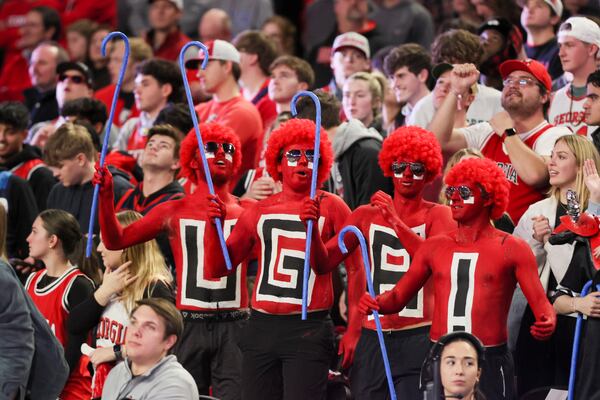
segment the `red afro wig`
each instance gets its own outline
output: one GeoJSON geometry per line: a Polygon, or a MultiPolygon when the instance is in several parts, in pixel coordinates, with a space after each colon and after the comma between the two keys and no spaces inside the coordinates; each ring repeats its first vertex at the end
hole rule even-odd
{"type": "MultiPolygon", "coordinates": [[[[236,148],[233,157],[233,175],[235,175],[239,169],[241,164],[242,154],[241,143],[238,137],[230,127],[217,123],[200,123],[199,127],[202,139],[204,143],[210,142],[231,143],[236,148]]],[[[180,155],[180,159],[182,171],[182,175],[191,180],[194,184],[198,184],[194,171],[191,167],[191,161],[196,157],[201,165],[197,138],[194,129],[191,129],[181,144],[180,155]]]]}
{"type": "MultiPolygon", "coordinates": [[[[283,155],[283,149],[290,145],[303,143],[314,144],[315,136],[315,123],[307,119],[291,119],[272,132],[268,140],[265,158],[267,171],[272,178],[277,181],[281,181],[281,174],[276,170],[283,155]]],[[[333,161],[333,152],[331,144],[327,136],[326,131],[322,128],[320,132],[320,154],[319,167],[317,179],[317,187],[320,187],[329,175],[333,161]]]]}
{"type": "Polygon", "coordinates": [[[494,161],[486,158],[470,158],[462,161],[455,165],[448,173],[445,179],[446,186],[455,186],[463,184],[479,185],[489,196],[493,202],[491,213],[491,218],[496,219],[500,218],[508,206],[510,185],[503,172],[494,161]]]}
{"type": "Polygon", "coordinates": [[[443,162],[441,148],[435,135],[431,132],[416,126],[405,126],[397,129],[388,136],[383,142],[382,148],[379,154],[379,165],[385,176],[392,177],[393,173],[391,167],[392,163],[396,161],[421,162],[424,164],[427,172],[426,179],[427,183],[432,180],[440,174],[443,162]]]}

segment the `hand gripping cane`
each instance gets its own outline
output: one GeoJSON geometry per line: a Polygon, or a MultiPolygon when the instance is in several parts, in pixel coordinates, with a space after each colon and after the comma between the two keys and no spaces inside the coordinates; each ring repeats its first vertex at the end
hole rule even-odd
{"type": "MultiPolygon", "coordinates": [[[[360,245],[368,289],[370,296],[375,298],[375,294],[372,281],[370,264],[369,260],[369,256],[365,239],[361,231],[355,225],[350,225],[344,227],[340,232],[338,238],[338,246],[345,255],[348,251],[343,239],[346,233],[351,232],[358,238],[360,245]]],[[[396,400],[397,399],[395,389],[388,357],[383,335],[379,314],[376,310],[373,310],[373,314],[380,346],[391,399],[396,400]]]]}
{"type": "MultiPolygon", "coordinates": [[[[208,48],[202,43],[198,41],[190,41],[181,50],[179,56],[179,65],[184,85],[188,105],[193,123],[203,167],[206,180],[210,194],[214,196],[215,192],[201,136],[199,126],[186,73],[184,57],[188,48],[192,47],[196,47],[202,50],[204,57],[200,68],[205,70],[209,56],[208,48]]],[[[222,222],[220,218],[215,218],[215,224],[219,238],[224,259],[228,270],[232,269],[230,257],[227,249],[223,232],[222,222]]]]}
{"type": "MultiPolygon", "coordinates": [[[[314,199],[316,194],[318,171],[320,152],[320,140],[321,118],[321,107],[320,102],[316,95],[309,91],[298,91],[291,100],[291,110],[292,116],[297,116],[296,104],[299,98],[303,96],[308,96],[313,100],[316,109],[314,157],[312,178],[310,192],[310,198],[314,199]]],[[[307,320],[307,315],[308,284],[310,269],[310,253],[313,225],[313,220],[308,220],[307,225],[305,255],[303,273],[302,306],[302,320],[307,320]]]]}
{"type": "MultiPolygon", "coordinates": [[[[105,159],[109,144],[109,138],[117,102],[125,72],[126,71],[130,49],[129,41],[127,36],[121,32],[115,31],[110,33],[103,39],[101,48],[102,56],[106,57],[106,46],[111,40],[118,37],[122,39],[125,45],[124,55],[112,101],[109,116],[105,126],[105,134],[99,162],[100,167],[104,166],[105,159]]],[[[90,215],[86,252],[86,257],[89,258],[91,256],[93,241],[94,222],[96,217],[98,196],[100,187],[95,184],[90,215]]]]}
{"type": "MultiPolygon", "coordinates": [[[[568,400],[574,400],[574,393],[576,381],[576,371],[578,358],[579,346],[583,321],[583,314],[579,313],[577,318],[576,327],[574,335],[574,340],[572,352],[570,371],[569,377],[568,392],[568,400]]],[[[590,279],[584,286],[581,292],[580,296],[585,297],[590,291],[592,285],[592,281],[590,279]]],[[[600,285],[598,285],[598,290],[600,290],[600,285]]]]}

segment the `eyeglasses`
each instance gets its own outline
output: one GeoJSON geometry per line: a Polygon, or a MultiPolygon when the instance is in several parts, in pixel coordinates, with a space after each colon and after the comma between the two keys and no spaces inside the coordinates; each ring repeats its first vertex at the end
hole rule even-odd
{"type": "Polygon", "coordinates": [[[85,78],[79,75],[72,75],[62,74],[60,75],[59,76],[59,81],[62,82],[68,79],[75,84],[80,84],[85,83],[85,78]]]}
{"type": "Polygon", "coordinates": [[[204,146],[205,152],[209,153],[213,153],[213,154],[218,152],[219,147],[222,147],[224,153],[226,154],[233,155],[235,152],[235,148],[233,144],[229,143],[221,143],[213,142],[212,141],[204,144],[204,146]]]}
{"type": "Polygon", "coordinates": [[[445,195],[447,199],[451,199],[455,192],[458,191],[458,192],[460,196],[463,200],[466,200],[473,196],[471,189],[466,186],[462,185],[457,187],[455,186],[448,186],[445,191],[445,195]]]}
{"type": "Polygon", "coordinates": [[[503,83],[504,87],[509,86],[517,85],[520,87],[532,86],[537,84],[537,82],[531,78],[526,77],[516,78],[509,78],[511,77],[504,79],[503,83]]]}
{"type": "Polygon", "coordinates": [[[404,172],[408,166],[410,170],[413,175],[422,176],[425,172],[425,167],[423,163],[417,162],[393,162],[391,166],[392,170],[395,174],[400,174],[404,172]]]}
{"type": "Polygon", "coordinates": [[[295,149],[291,149],[293,150],[290,150],[285,153],[285,157],[287,158],[288,162],[298,162],[303,154],[304,154],[308,162],[313,162],[314,160],[314,151],[313,149],[301,150],[295,149]]]}

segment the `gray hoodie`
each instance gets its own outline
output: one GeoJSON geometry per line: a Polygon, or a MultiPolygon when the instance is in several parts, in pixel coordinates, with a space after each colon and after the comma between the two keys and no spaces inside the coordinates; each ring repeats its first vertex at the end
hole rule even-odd
{"type": "Polygon", "coordinates": [[[130,366],[130,361],[126,359],[111,370],[105,383],[102,395],[102,400],[117,400],[128,398],[139,400],[198,400],[199,394],[195,382],[189,372],[185,370],[174,355],[168,355],[152,368],[142,375],[138,376],[133,376],[130,366]]]}

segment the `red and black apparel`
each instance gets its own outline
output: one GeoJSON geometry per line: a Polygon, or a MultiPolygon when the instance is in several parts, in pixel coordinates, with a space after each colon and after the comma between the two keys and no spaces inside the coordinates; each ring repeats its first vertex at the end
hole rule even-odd
{"type": "Polygon", "coordinates": [[[48,275],[45,269],[32,274],[28,277],[25,286],[30,296],[40,312],[46,319],[51,329],[65,349],[65,356],[71,372],[60,398],[66,400],[88,400],[91,395],[91,375],[87,369],[88,357],[82,355],[80,349],[81,344],[89,340],[89,330],[75,333],[68,328],[73,320],[70,312],[92,294],[94,289],[94,283],[75,267],[69,267],[60,277],[52,277],[48,275]]]}

